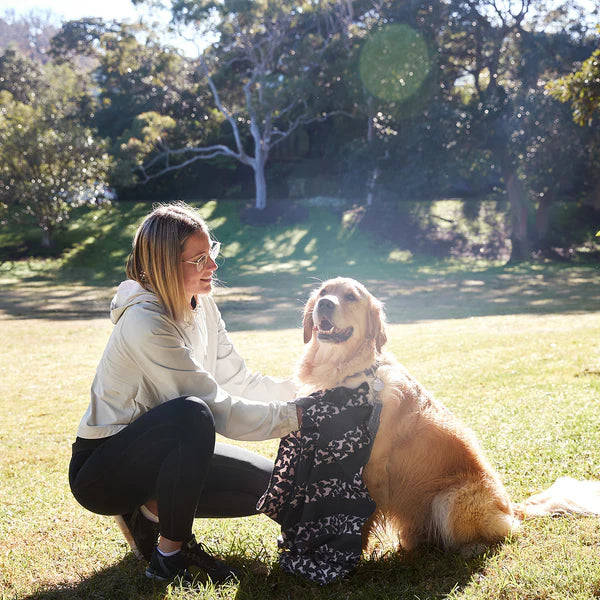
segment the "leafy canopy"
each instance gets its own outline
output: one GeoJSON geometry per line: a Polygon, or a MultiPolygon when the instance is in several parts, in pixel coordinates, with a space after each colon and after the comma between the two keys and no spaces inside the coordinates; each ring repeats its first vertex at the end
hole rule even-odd
{"type": "Polygon", "coordinates": [[[80,117],[89,100],[77,75],[66,65],[47,64],[42,68],[13,52],[6,52],[0,59],[0,206],[3,216],[17,221],[26,217],[33,218],[43,233],[43,246],[52,246],[52,232],[65,224],[72,209],[82,204],[97,202],[109,167],[109,160],[102,141],[98,139],[92,129],[81,124],[80,117]],[[18,70],[35,73],[37,77],[28,81],[28,89],[23,89],[20,78],[15,79],[5,76],[18,70]]]}
{"type": "MultiPolygon", "coordinates": [[[[594,119],[600,115],[600,47],[583,63],[580,69],[564,77],[551,82],[546,86],[551,95],[562,102],[571,104],[574,121],[580,125],[591,125],[594,119]]],[[[600,35],[600,25],[597,31],[600,35]]]]}

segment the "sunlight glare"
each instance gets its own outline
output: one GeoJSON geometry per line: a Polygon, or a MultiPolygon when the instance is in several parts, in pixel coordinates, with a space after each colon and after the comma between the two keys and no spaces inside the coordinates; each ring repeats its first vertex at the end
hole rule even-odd
{"type": "Polygon", "coordinates": [[[423,37],[406,24],[392,24],[386,26],[373,34],[368,38],[361,52],[359,67],[359,74],[365,86],[371,94],[382,100],[389,101],[401,101],[406,100],[417,93],[430,70],[430,60],[428,47],[423,37]]]}

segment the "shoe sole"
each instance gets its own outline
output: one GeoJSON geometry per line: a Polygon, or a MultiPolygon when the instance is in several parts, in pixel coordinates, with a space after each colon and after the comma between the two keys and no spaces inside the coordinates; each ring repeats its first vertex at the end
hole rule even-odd
{"type": "Polygon", "coordinates": [[[132,534],[125,521],[121,515],[115,515],[113,517],[124,536],[130,547],[135,556],[140,560],[145,560],[144,556],[137,546],[134,539],[132,534]]]}
{"type": "MultiPolygon", "coordinates": [[[[193,586],[199,582],[203,585],[207,582],[200,580],[196,581],[196,578],[187,578],[181,575],[174,575],[169,577],[165,577],[157,573],[150,568],[147,568],[144,575],[149,579],[163,582],[168,581],[173,581],[179,578],[183,586],[193,586]]],[[[209,580],[216,584],[232,582],[240,582],[240,577],[236,575],[230,577],[218,579],[213,579],[205,573],[209,580]]]]}
{"type": "Polygon", "coordinates": [[[160,582],[170,582],[168,583],[178,582],[183,587],[193,589],[197,583],[193,577],[179,574],[173,575],[166,577],[157,573],[149,568],[147,568],[145,572],[145,576],[149,579],[160,582]]]}
{"type": "Polygon", "coordinates": [[[147,578],[159,581],[168,581],[169,579],[158,574],[148,568],[145,572],[145,574],[147,578]]]}

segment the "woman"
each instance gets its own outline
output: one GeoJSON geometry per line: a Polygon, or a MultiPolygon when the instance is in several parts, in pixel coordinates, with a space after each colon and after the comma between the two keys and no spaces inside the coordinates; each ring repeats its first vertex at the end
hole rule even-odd
{"type": "Polygon", "coordinates": [[[196,570],[202,570],[216,582],[238,576],[237,571],[208,554],[195,540],[191,529],[194,517],[229,517],[255,514],[256,502],[267,487],[273,464],[265,458],[237,447],[215,443],[215,431],[233,439],[260,440],[283,436],[298,427],[298,411],[293,401],[296,386],[250,373],[231,343],[211,294],[219,243],[212,240],[205,222],[192,208],[182,203],[157,207],[138,228],[126,269],[128,279],[120,285],[111,305],[111,317],[114,327],[92,383],[90,404],[79,425],[69,471],[70,487],[79,504],[96,513],[114,516],[137,556],[149,559],[146,576],[166,581],[178,576],[191,581],[196,570]]]}

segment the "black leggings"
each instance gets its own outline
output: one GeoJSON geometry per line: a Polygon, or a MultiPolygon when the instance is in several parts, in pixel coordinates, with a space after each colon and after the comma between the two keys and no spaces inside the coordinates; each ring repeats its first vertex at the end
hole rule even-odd
{"type": "Polygon", "coordinates": [[[268,485],[273,466],[272,462],[263,456],[231,445],[215,443],[214,421],[210,410],[202,400],[187,397],[175,399],[155,407],[113,436],[99,440],[76,439],[69,470],[69,479],[72,492],[79,503],[94,513],[110,515],[125,514],[152,499],[157,499],[161,535],[175,541],[185,541],[191,537],[193,517],[238,517],[256,514],[256,503],[268,485]]]}

